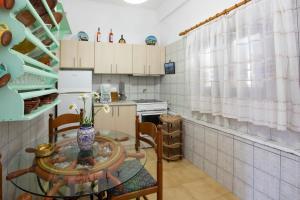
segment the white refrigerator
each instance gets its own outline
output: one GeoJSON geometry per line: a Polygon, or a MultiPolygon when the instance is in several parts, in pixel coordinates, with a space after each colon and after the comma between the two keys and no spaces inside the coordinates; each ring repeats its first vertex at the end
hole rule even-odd
{"type": "MultiPolygon", "coordinates": [[[[60,93],[59,98],[61,101],[57,108],[58,115],[64,114],[67,113],[76,113],[76,111],[69,110],[69,105],[75,103],[78,107],[79,109],[84,107],[83,106],[83,102],[78,98],[82,94],[87,94],[91,96],[92,88],[92,71],[67,71],[63,70],[65,71],[59,71],[58,87],[59,95],[60,93]]],[[[91,97],[87,99],[86,106],[86,114],[91,117],[92,111],[92,97],[91,97]]]]}

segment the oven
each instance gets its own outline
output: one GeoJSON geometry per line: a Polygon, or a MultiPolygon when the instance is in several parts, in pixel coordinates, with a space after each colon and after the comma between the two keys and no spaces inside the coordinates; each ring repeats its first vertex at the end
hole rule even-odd
{"type": "Polygon", "coordinates": [[[167,114],[167,110],[163,110],[159,111],[147,111],[137,112],[137,114],[139,117],[140,122],[149,122],[153,123],[157,125],[160,123],[160,115],[165,114],[167,114]]]}

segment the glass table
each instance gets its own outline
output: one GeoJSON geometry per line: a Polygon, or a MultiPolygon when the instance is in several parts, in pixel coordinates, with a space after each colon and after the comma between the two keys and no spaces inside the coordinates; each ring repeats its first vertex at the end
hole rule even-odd
{"type": "Polygon", "coordinates": [[[10,162],[8,166],[8,172],[7,179],[11,181],[15,186],[23,191],[31,194],[35,196],[55,198],[74,198],[86,196],[90,196],[91,198],[95,195],[99,197],[106,191],[118,186],[134,177],[144,166],[146,162],[146,152],[142,150],[136,151],[134,145],[135,141],[134,137],[124,133],[113,131],[100,130],[96,135],[92,150],[88,151],[80,151],[77,144],[76,129],[66,134],[59,138],[54,148],[53,153],[49,156],[40,158],[35,156],[34,148],[38,145],[48,142],[48,136],[35,139],[23,149],[18,152],[10,162]]]}

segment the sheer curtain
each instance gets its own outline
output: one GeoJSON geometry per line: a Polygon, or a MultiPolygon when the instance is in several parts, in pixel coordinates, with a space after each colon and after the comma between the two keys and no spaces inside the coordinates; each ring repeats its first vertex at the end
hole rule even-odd
{"type": "Polygon", "coordinates": [[[209,113],[252,123],[282,130],[290,129],[296,131],[300,131],[299,49],[299,37],[297,21],[297,5],[296,0],[254,0],[250,3],[192,32],[187,36],[186,55],[186,80],[190,90],[191,98],[191,110],[203,113],[209,113]]]}

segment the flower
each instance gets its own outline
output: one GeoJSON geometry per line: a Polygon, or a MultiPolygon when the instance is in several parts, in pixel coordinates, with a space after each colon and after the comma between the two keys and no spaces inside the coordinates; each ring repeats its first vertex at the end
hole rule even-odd
{"type": "Polygon", "coordinates": [[[103,107],[103,109],[105,113],[109,113],[111,110],[110,106],[107,104],[106,103],[103,107]]]}
{"type": "Polygon", "coordinates": [[[92,95],[95,100],[99,100],[100,98],[100,97],[99,93],[95,92],[92,92],[92,95]]]}
{"type": "Polygon", "coordinates": [[[85,101],[86,99],[90,97],[88,94],[80,94],[79,99],[81,99],[85,101]]]}
{"type": "Polygon", "coordinates": [[[78,114],[78,110],[79,110],[76,104],[74,103],[69,105],[69,110],[75,110],[78,114]]]}

